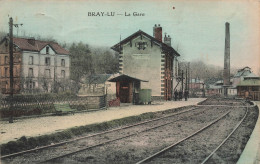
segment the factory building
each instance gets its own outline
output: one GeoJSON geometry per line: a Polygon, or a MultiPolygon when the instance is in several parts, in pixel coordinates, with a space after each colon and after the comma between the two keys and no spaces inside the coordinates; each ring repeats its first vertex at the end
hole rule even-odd
{"type": "Polygon", "coordinates": [[[141,89],[152,89],[152,97],[161,99],[168,100],[172,99],[174,89],[176,85],[176,81],[178,74],[178,64],[177,57],[181,55],[171,47],[171,37],[165,34],[164,39],[162,33],[162,27],[159,25],[155,25],[153,28],[153,36],[150,35],[140,30],[129,36],[113,46],[111,48],[119,53],[119,73],[123,74],[139,79],[149,82],[141,82],[141,89]]]}

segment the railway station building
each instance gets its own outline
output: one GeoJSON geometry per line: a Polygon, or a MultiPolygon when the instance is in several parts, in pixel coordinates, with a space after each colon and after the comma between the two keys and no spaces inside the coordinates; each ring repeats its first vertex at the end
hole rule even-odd
{"type": "Polygon", "coordinates": [[[140,86],[142,90],[143,89],[152,89],[152,95],[153,99],[157,99],[171,100],[173,96],[174,89],[177,83],[178,71],[178,62],[177,58],[181,55],[171,47],[171,37],[165,34],[164,39],[162,33],[162,27],[159,25],[155,25],[153,28],[153,36],[150,35],[140,30],[134,33],[113,46],[111,48],[119,53],[119,73],[123,74],[139,79],[149,82],[141,82],[140,86]]]}

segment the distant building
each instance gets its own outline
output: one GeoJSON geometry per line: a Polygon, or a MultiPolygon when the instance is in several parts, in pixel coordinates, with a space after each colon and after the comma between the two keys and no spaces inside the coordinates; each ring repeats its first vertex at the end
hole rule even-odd
{"type": "Polygon", "coordinates": [[[260,77],[255,75],[255,74],[251,72],[251,73],[243,77],[243,81],[242,79],[237,85],[237,95],[240,97],[245,98],[249,98],[253,100],[258,101],[260,100],[260,77]]]}
{"type": "Polygon", "coordinates": [[[236,84],[238,84],[242,81],[243,81],[245,76],[247,76],[252,73],[251,68],[247,67],[245,67],[243,68],[238,70],[237,72],[234,76],[233,80],[233,84],[231,85],[236,86],[238,85],[236,84]]]}
{"type": "Polygon", "coordinates": [[[189,86],[190,92],[190,96],[202,96],[203,94],[203,89],[205,89],[204,85],[204,81],[200,79],[198,77],[194,79],[190,79],[189,86]]]}
{"type": "Polygon", "coordinates": [[[213,95],[221,95],[222,93],[223,80],[220,80],[218,81],[213,84],[209,84],[209,87],[207,89],[207,94],[208,96],[213,95]]]}
{"type": "MultiPolygon", "coordinates": [[[[63,87],[60,89],[65,89],[66,85],[61,84],[70,78],[70,59],[69,52],[63,48],[56,42],[49,42],[37,40],[33,38],[25,39],[27,38],[13,38],[14,48],[14,93],[29,92],[37,92],[35,91],[47,92],[54,91],[56,83],[56,87],[63,87]]],[[[6,36],[0,43],[0,81],[1,91],[3,94],[7,94],[10,92],[9,75],[9,40],[6,36]]]]}
{"type": "Polygon", "coordinates": [[[119,60],[119,72],[122,74],[128,75],[135,78],[144,80],[149,82],[141,82],[141,89],[152,89],[152,96],[162,99],[168,100],[172,99],[173,94],[173,90],[177,84],[178,70],[178,62],[177,57],[181,55],[171,47],[171,37],[165,34],[164,39],[164,43],[162,36],[162,27],[159,25],[155,25],[153,28],[153,37],[146,33],[140,30],[121,41],[112,47],[111,48],[116,51],[120,53],[119,60]]]}
{"type": "MultiPolygon", "coordinates": [[[[249,67],[245,67],[243,68],[238,70],[236,74],[234,76],[230,81],[230,86],[227,87],[227,91],[228,95],[233,96],[246,97],[246,91],[248,92],[247,95],[248,96],[249,96],[249,92],[251,92],[251,95],[256,94],[257,91],[259,91],[258,85],[258,81],[260,78],[253,73],[249,67]]],[[[213,84],[209,85],[209,87],[207,90],[208,95],[223,95],[223,80],[219,80],[213,84]]]]}
{"type": "Polygon", "coordinates": [[[91,75],[84,79],[80,89],[78,93],[79,96],[87,96],[98,95],[102,95],[106,94],[110,96],[112,98],[116,98],[116,84],[112,82],[109,82],[108,80],[115,77],[117,75],[111,74],[94,74],[96,75],[91,75]]]}

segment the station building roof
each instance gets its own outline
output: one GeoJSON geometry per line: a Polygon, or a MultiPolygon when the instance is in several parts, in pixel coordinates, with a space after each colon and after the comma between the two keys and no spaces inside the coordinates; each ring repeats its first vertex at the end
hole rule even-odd
{"type": "Polygon", "coordinates": [[[145,36],[151,40],[151,41],[156,43],[160,45],[162,48],[164,50],[171,53],[172,54],[176,56],[180,56],[180,54],[170,46],[169,46],[166,44],[160,41],[146,33],[141,30],[140,30],[136,32],[123,40],[111,47],[111,49],[115,50],[115,51],[119,52],[121,51],[120,49],[121,45],[128,43],[130,41],[138,36],[142,35],[145,36]]]}
{"type": "Polygon", "coordinates": [[[112,78],[109,80],[107,81],[114,82],[120,82],[124,81],[131,82],[139,82],[137,81],[142,82],[149,82],[147,81],[136,78],[123,74],[120,75],[116,77],[112,78]]]}

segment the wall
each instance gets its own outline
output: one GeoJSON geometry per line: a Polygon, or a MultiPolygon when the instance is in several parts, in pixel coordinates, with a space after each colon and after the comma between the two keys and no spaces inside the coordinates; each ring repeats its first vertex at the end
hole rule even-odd
{"type": "MultiPolygon", "coordinates": [[[[42,85],[46,80],[49,84],[49,89],[51,86],[52,81],[53,83],[54,78],[58,81],[63,81],[70,78],[70,59],[69,55],[62,55],[58,54],[56,55],[54,51],[50,48],[49,50],[49,54],[46,54],[46,50],[44,50],[45,48],[39,53],[37,52],[25,51],[23,52],[22,59],[23,63],[22,67],[22,72],[23,76],[25,79],[25,81],[30,79],[31,80],[35,83],[35,88],[37,88],[42,89],[42,85]],[[33,78],[29,78],[29,69],[32,68],[33,70],[33,78]],[[50,65],[46,65],[45,61],[48,56],[50,59],[50,65]],[[33,64],[30,64],[29,61],[30,56],[34,57],[33,58],[33,64]],[[61,60],[63,59],[65,60],[65,64],[63,67],[61,64],[61,60]],[[46,70],[50,70],[50,77],[46,75],[46,70]],[[63,78],[61,72],[63,69],[65,72],[65,78],[63,78]]],[[[26,84],[24,84],[25,89],[26,88],[26,84]]]]}
{"type": "Polygon", "coordinates": [[[161,60],[163,60],[164,56],[165,55],[161,54],[161,49],[158,45],[154,43],[153,43],[151,47],[151,43],[150,39],[149,39],[144,36],[139,36],[132,40],[132,47],[130,42],[127,42],[129,43],[123,45],[123,52],[121,55],[122,57],[120,58],[121,62],[119,64],[122,69],[121,73],[126,74],[130,76],[149,81],[150,82],[141,82],[141,89],[152,89],[152,96],[162,96],[161,93],[162,88],[163,90],[163,86],[161,86],[161,80],[163,79],[162,75],[163,75],[164,70],[162,70],[162,64],[165,62],[161,60]],[[138,42],[147,42],[147,47],[143,50],[144,49],[139,50],[136,46],[137,41],[138,42]]]}
{"type": "MultiPolygon", "coordinates": [[[[10,85],[9,60],[9,47],[7,46],[5,46],[5,42],[3,42],[0,46],[0,92],[4,94],[10,93],[10,85]],[[5,76],[5,68],[7,68],[7,76],[5,76]],[[5,63],[5,57],[7,57],[7,63],[5,63]]],[[[20,89],[20,82],[21,64],[21,53],[17,50],[19,49],[14,49],[13,53],[14,61],[13,73],[14,81],[14,93],[19,93],[20,89]]]]}

